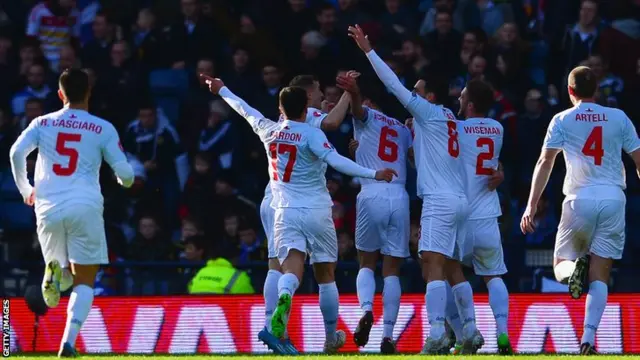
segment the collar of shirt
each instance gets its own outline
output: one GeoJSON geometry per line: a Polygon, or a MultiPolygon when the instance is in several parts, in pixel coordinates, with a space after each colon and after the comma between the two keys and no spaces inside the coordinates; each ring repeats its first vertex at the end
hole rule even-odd
{"type": "Polygon", "coordinates": [[[206,266],[209,267],[209,266],[214,267],[220,267],[233,268],[233,266],[230,261],[224,258],[220,257],[219,258],[208,260],[206,266]]]}

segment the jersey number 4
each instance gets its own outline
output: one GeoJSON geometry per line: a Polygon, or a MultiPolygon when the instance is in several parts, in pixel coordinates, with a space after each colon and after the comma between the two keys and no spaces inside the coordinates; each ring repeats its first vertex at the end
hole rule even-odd
{"type": "Polygon", "coordinates": [[[602,159],[604,155],[602,126],[595,126],[592,131],[586,140],[584,147],[583,145],[582,153],[587,156],[593,157],[595,166],[599,166],[602,165],[602,159]]]}
{"type": "Polygon", "coordinates": [[[269,143],[269,151],[271,159],[271,163],[273,174],[272,180],[277,181],[278,179],[278,164],[279,162],[278,155],[281,154],[289,153],[288,161],[287,162],[282,180],[285,183],[290,181],[297,154],[297,147],[294,145],[282,143],[269,143]]]}
{"type": "Polygon", "coordinates": [[[393,162],[397,161],[398,157],[398,146],[394,140],[398,138],[398,132],[391,128],[385,126],[381,129],[379,143],[378,155],[380,159],[386,162],[393,162]]]}
{"type": "Polygon", "coordinates": [[[77,169],[79,154],[77,150],[73,148],[68,147],[68,143],[76,142],[80,142],[82,135],[80,134],[63,133],[59,133],[57,137],[56,144],[56,150],[58,154],[64,156],[68,157],[68,165],[65,167],[60,164],[53,164],[53,171],[56,175],[61,176],[69,176],[73,174],[77,169]]]}

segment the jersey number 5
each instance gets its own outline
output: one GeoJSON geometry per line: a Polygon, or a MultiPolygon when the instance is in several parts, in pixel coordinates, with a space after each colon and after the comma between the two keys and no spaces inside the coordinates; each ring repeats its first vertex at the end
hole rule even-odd
{"type": "Polygon", "coordinates": [[[53,171],[56,175],[61,176],[70,176],[76,171],[78,163],[79,154],[77,150],[73,148],[68,147],[66,143],[73,142],[80,142],[82,136],[81,134],[59,133],[57,137],[56,144],[56,150],[58,154],[68,157],[68,163],[67,167],[64,167],[60,164],[53,164],[53,171]]]}
{"type": "Polygon", "coordinates": [[[278,180],[278,154],[289,153],[288,161],[285,167],[285,171],[281,181],[285,182],[285,183],[290,181],[291,176],[296,159],[297,153],[297,147],[294,145],[282,143],[269,143],[269,151],[271,159],[271,164],[273,172],[273,180],[276,181],[278,180]]]}
{"type": "Polygon", "coordinates": [[[386,162],[395,162],[398,158],[398,146],[393,140],[398,137],[397,131],[391,128],[385,126],[381,130],[380,136],[379,143],[378,155],[380,159],[386,162]]]}
{"type": "Polygon", "coordinates": [[[478,138],[476,144],[478,148],[484,148],[485,144],[487,147],[487,151],[478,154],[476,166],[476,175],[492,175],[493,169],[484,167],[484,161],[491,160],[494,156],[494,149],[495,145],[493,139],[489,138],[478,138]]]}
{"type": "Polygon", "coordinates": [[[582,150],[583,154],[594,158],[594,164],[599,167],[602,163],[602,159],[604,155],[602,126],[595,126],[592,131],[588,137],[582,150]]]}

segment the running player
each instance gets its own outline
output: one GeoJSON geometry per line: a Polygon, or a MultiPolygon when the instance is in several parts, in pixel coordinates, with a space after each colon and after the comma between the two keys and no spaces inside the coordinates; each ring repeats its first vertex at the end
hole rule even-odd
{"type": "Polygon", "coordinates": [[[558,153],[563,152],[567,170],[563,188],[565,196],[554,252],[554,270],[557,281],[568,283],[571,296],[576,299],[583,295],[584,288],[588,286],[588,292],[585,311],[584,330],[581,341],[580,353],[586,355],[595,353],[595,335],[607,303],[609,278],[613,260],[621,258],[625,241],[625,176],[621,155],[622,149],[631,156],[637,168],[640,169],[640,140],[632,123],[623,111],[598,105],[594,100],[598,85],[596,77],[590,68],[581,66],[572,70],[568,78],[568,92],[574,107],[557,114],[550,122],[544,142],[541,154],[534,171],[531,190],[527,206],[520,223],[523,234],[535,231],[535,218],[538,202],[547,183],[558,153]]]}
{"type": "MultiPolygon", "coordinates": [[[[265,195],[260,207],[260,216],[267,239],[268,245],[269,269],[263,288],[263,293],[265,304],[265,328],[259,332],[258,337],[265,345],[274,344],[275,347],[271,348],[276,354],[297,354],[297,351],[286,335],[283,344],[271,335],[271,318],[278,302],[278,290],[277,285],[282,273],[273,242],[273,226],[275,219],[275,210],[271,205],[273,198],[269,183],[265,190],[265,195]]],[[[300,75],[291,80],[290,85],[304,88],[307,94],[307,107],[306,123],[313,127],[329,131],[337,129],[345,118],[349,103],[349,96],[343,96],[328,115],[320,110],[323,95],[318,82],[312,75],[300,75]]],[[[279,120],[284,120],[282,113],[279,120]]]]}
{"type": "Polygon", "coordinates": [[[342,331],[337,331],[339,301],[334,272],[337,259],[337,238],[331,214],[332,203],[326,185],[324,161],[336,169],[351,176],[391,181],[396,171],[389,169],[377,171],[362,167],[337,153],[320,130],[305,123],[307,110],[306,91],[298,87],[287,87],[280,92],[280,109],[286,119],[278,123],[271,122],[232,93],[219,79],[206,78],[213,94],[220,94],[229,105],[247,120],[263,142],[271,160],[270,169],[272,181],[273,205],[276,209],[274,228],[274,242],[278,259],[285,274],[278,281],[279,298],[277,307],[272,318],[272,334],[281,339],[285,334],[293,296],[302,278],[306,253],[310,253],[316,279],[319,285],[319,301],[324,320],[326,337],[324,349],[326,353],[335,353],[345,344],[346,334],[342,331]]]}
{"type": "Polygon", "coordinates": [[[63,109],[34,119],[12,146],[10,154],[12,171],[17,186],[27,205],[35,206],[38,236],[46,266],[42,287],[43,297],[48,307],[58,306],[61,292],[74,285],[68,304],[67,319],[59,353],[60,357],[76,357],[75,342],[80,330],[90,311],[94,295],[93,288],[99,265],[108,263],[103,214],[103,200],[99,183],[99,172],[103,157],[114,171],[119,183],[125,187],[130,187],[134,179],[134,173],[125,156],[116,130],[110,123],[88,113],[88,103],[91,91],[87,74],[80,70],[64,70],[60,77],[58,94],[64,105],[63,109]],[[26,157],[35,149],[39,150],[35,169],[35,187],[31,186],[27,178],[26,157]]]}
{"type": "MultiPolygon", "coordinates": [[[[423,200],[419,249],[422,262],[423,276],[427,282],[426,297],[427,312],[429,317],[430,333],[423,348],[423,353],[433,354],[440,353],[448,353],[450,340],[445,328],[445,315],[447,292],[444,267],[447,259],[453,257],[459,245],[463,243],[468,206],[465,191],[462,163],[459,158],[460,150],[456,117],[447,109],[433,104],[406,89],[397,77],[372,48],[360,26],[349,27],[349,34],[368,58],[379,78],[414,117],[415,136],[414,143],[414,151],[418,174],[418,194],[423,200]]],[[[476,347],[483,343],[482,337],[475,327],[475,315],[465,320],[466,334],[465,341],[476,347]]],[[[472,293],[471,288],[465,280],[457,261],[447,269],[447,276],[454,274],[453,280],[462,282],[461,289],[472,293]]],[[[473,303],[464,305],[466,314],[473,314],[473,303]]]]}
{"type": "MultiPolygon", "coordinates": [[[[494,102],[493,90],[490,85],[481,80],[470,80],[462,92],[460,98],[460,117],[467,119],[459,123],[461,148],[465,171],[470,212],[467,222],[466,238],[462,250],[461,259],[464,264],[472,266],[476,275],[483,276],[489,293],[489,303],[493,311],[497,327],[499,353],[504,354],[512,354],[512,349],[509,341],[507,329],[509,302],[508,291],[501,277],[507,272],[504,260],[498,221],[501,211],[499,198],[492,181],[499,167],[499,157],[502,146],[504,129],[501,124],[495,120],[486,117],[494,102]]],[[[462,353],[475,350],[462,348],[462,353]]],[[[455,297],[457,290],[454,286],[453,291],[455,297]]]]}
{"type": "Polygon", "coordinates": [[[376,286],[374,274],[378,259],[382,254],[383,258],[382,274],[384,279],[383,298],[383,336],[380,347],[381,353],[390,354],[395,353],[395,344],[393,340],[393,330],[399,312],[401,292],[399,273],[403,259],[409,256],[409,197],[405,189],[407,160],[409,149],[412,145],[412,136],[410,130],[399,121],[383,114],[370,98],[364,99],[365,107],[355,79],[338,77],[338,86],[350,92],[354,129],[354,136],[359,145],[355,157],[358,164],[370,168],[391,167],[398,173],[398,177],[388,184],[365,179],[360,180],[362,187],[357,199],[356,242],[360,268],[357,278],[357,292],[363,315],[354,334],[354,342],[361,347],[368,343],[370,331],[374,321],[373,310],[373,299],[376,286]]]}

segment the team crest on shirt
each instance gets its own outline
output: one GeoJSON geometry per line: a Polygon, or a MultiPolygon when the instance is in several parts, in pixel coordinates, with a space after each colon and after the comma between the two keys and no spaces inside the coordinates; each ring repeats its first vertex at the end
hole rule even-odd
{"type": "Polygon", "coordinates": [[[322,113],[317,111],[314,111],[313,115],[314,117],[318,117],[322,116],[322,113]]]}
{"type": "Polygon", "coordinates": [[[326,142],[325,141],[324,146],[325,148],[329,149],[333,149],[332,145],[330,143],[326,142]]]}
{"type": "Polygon", "coordinates": [[[124,152],[124,149],[122,144],[120,140],[118,143],[118,148],[119,146],[120,150],[124,152]]]}
{"type": "Polygon", "coordinates": [[[74,119],[78,117],[74,114],[71,114],[70,117],[70,119],[74,119]]]}
{"type": "Polygon", "coordinates": [[[590,108],[588,108],[584,111],[589,112],[593,112],[594,110],[590,108]]]}

